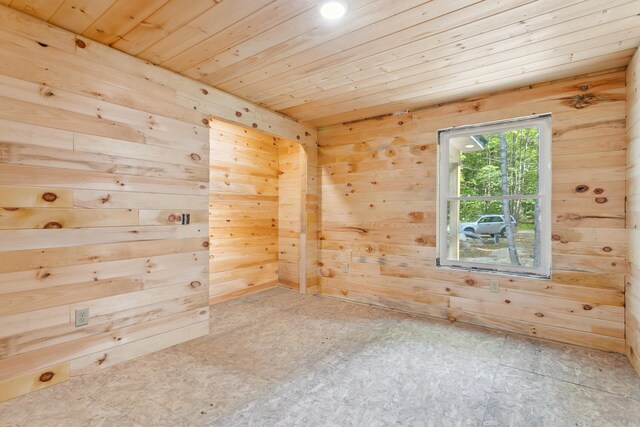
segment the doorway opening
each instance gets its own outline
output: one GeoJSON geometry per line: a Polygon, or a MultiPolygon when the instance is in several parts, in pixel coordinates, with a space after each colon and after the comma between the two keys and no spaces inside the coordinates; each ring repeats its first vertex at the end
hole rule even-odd
{"type": "Polygon", "coordinates": [[[306,293],[306,273],[305,269],[306,247],[306,153],[300,143],[271,136],[261,132],[217,120],[211,120],[210,128],[209,247],[210,300],[211,304],[279,286],[283,286],[306,293]]]}

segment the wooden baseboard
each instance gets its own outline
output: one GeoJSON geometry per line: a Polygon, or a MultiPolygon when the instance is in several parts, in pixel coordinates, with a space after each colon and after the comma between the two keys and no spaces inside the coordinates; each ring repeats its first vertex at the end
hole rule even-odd
{"type": "Polygon", "coordinates": [[[69,362],[65,362],[54,366],[44,368],[34,372],[27,373],[11,379],[0,381],[0,402],[6,401],[28,393],[48,387],[66,381],[70,379],[70,371],[69,362]]]}
{"type": "Polygon", "coordinates": [[[209,304],[211,305],[237,298],[247,295],[255,293],[274,288],[278,286],[278,281],[273,281],[263,284],[249,287],[228,293],[214,296],[209,299],[209,304]]]}
{"type": "Polygon", "coordinates": [[[278,284],[278,286],[285,288],[298,291],[299,287],[299,283],[294,281],[287,280],[282,278],[280,278],[278,284]]]}
{"type": "Polygon", "coordinates": [[[630,362],[640,375],[640,321],[634,317],[629,313],[627,313],[626,322],[626,354],[630,362]]]}
{"type": "Polygon", "coordinates": [[[308,286],[306,294],[309,295],[318,295],[322,293],[321,287],[318,285],[310,287],[309,288],[308,286]]]}
{"type": "Polygon", "coordinates": [[[494,316],[490,316],[450,309],[445,307],[397,299],[359,292],[343,290],[322,286],[322,296],[350,302],[408,314],[415,316],[422,316],[472,325],[494,331],[506,332],[531,337],[538,338],[610,352],[625,353],[625,340],[617,338],[596,335],[584,332],[561,329],[554,326],[536,325],[532,328],[532,323],[494,316]]]}

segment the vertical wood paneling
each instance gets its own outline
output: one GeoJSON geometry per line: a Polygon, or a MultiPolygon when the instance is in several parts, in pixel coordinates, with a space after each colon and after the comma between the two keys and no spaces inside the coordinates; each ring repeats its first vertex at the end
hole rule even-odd
{"type": "Polygon", "coordinates": [[[624,352],[624,279],[626,271],[627,235],[625,228],[625,73],[623,69],[542,84],[470,100],[434,106],[410,113],[320,128],[321,207],[320,212],[320,280],[323,294],[366,303],[608,350],[624,352]],[[436,131],[441,128],[517,117],[551,111],[553,123],[552,161],[553,202],[552,279],[547,281],[435,268],[437,173],[436,131]],[[500,292],[492,293],[489,288],[491,279],[500,282],[500,292]],[[588,185],[589,191],[581,193],[575,190],[578,185],[588,185]]]}
{"type": "Polygon", "coordinates": [[[626,327],[627,355],[636,369],[640,374],[640,229],[640,94],[640,55],[637,51],[627,69],[627,140],[628,144],[627,153],[627,227],[629,234],[629,272],[626,285],[626,327]]]}
{"type": "Polygon", "coordinates": [[[278,282],[278,239],[279,191],[278,187],[279,157],[278,139],[247,129],[214,120],[211,125],[209,225],[211,241],[210,256],[210,303],[214,303],[242,295],[276,286],[278,282]]]}

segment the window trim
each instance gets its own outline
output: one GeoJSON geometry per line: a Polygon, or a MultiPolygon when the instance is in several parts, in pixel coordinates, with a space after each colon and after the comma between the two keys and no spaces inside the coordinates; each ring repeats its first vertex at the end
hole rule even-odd
{"type": "Polygon", "coordinates": [[[442,129],[437,131],[438,155],[438,184],[437,251],[436,266],[440,267],[473,271],[507,274],[550,279],[551,271],[552,249],[551,245],[552,223],[551,205],[552,199],[551,175],[552,171],[551,164],[552,123],[551,113],[541,114],[491,122],[442,129]],[[512,199],[537,199],[541,200],[540,219],[540,266],[536,268],[501,264],[494,264],[452,260],[448,260],[447,223],[447,212],[448,202],[452,200],[494,200],[503,198],[512,199]],[[450,196],[449,185],[449,142],[452,137],[460,137],[499,132],[533,127],[537,126],[539,130],[538,173],[538,194],[530,195],[484,196],[450,196]]]}

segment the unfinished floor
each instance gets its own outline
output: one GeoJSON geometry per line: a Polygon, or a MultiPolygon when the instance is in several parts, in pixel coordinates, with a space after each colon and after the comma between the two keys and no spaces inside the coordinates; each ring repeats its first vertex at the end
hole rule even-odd
{"type": "Polygon", "coordinates": [[[581,425],[605,426],[640,425],[640,379],[624,356],[430,319],[416,317],[320,297],[305,296],[279,288],[212,306],[210,335],[1,404],[1,426],[98,426],[311,425],[336,426],[421,425],[552,426],[581,425]]]}

